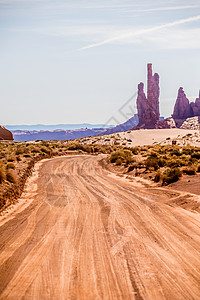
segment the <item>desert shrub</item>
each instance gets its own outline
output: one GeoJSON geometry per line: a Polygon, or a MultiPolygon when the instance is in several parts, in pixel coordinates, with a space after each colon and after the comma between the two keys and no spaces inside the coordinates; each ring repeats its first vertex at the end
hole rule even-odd
{"type": "Polygon", "coordinates": [[[183,173],[189,175],[195,175],[196,173],[196,168],[193,166],[183,169],[183,173]]]}
{"type": "Polygon", "coordinates": [[[8,164],[7,162],[6,169],[15,169],[15,164],[11,162],[9,162],[8,164]]]}
{"type": "Polygon", "coordinates": [[[22,156],[18,155],[17,154],[16,159],[18,162],[21,161],[21,157],[22,156]]]}
{"type": "Polygon", "coordinates": [[[48,141],[42,140],[41,143],[41,145],[45,147],[49,147],[50,145],[48,141]]]}
{"type": "Polygon", "coordinates": [[[167,160],[166,165],[167,167],[171,167],[171,168],[184,166],[188,164],[188,160],[180,158],[173,157],[173,158],[167,160]]]}
{"type": "Polygon", "coordinates": [[[192,155],[192,154],[194,151],[195,150],[191,147],[183,147],[182,152],[182,154],[188,155],[192,155]]]}
{"type": "Polygon", "coordinates": [[[148,150],[148,146],[143,146],[141,147],[140,148],[141,153],[142,152],[146,152],[148,150]]]}
{"type": "Polygon", "coordinates": [[[3,167],[0,167],[0,184],[6,179],[6,175],[3,167]]]}
{"type": "Polygon", "coordinates": [[[193,153],[191,156],[191,158],[200,159],[200,152],[195,152],[197,153],[193,153]]]}
{"type": "MultiPolygon", "coordinates": [[[[40,152],[39,155],[40,156],[44,156],[47,155],[43,152],[40,152]]],[[[59,151],[60,151],[60,150],[59,149],[59,151]]],[[[62,150],[61,149],[61,151],[62,151],[62,150]]]]}
{"type": "Polygon", "coordinates": [[[104,147],[103,148],[103,144],[102,146],[98,145],[90,145],[89,148],[84,148],[86,152],[91,153],[106,153],[106,151],[104,147]]]}
{"type": "Polygon", "coordinates": [[[135,161],[135,159],[133,159],[132,155],[129,155],[125,157],[124,162],[126,167],[130,165],[131,163],[135,161]]]}
{"type": "Polygon", "coordinates": [[[4,151],[0,152],[0,159],[1,159],[5,157],[5,153],[3,152],[4,151]]]}
{"type": "Polygon", "coordinates": [[[158,159],[154,157],[149,157],[145,160],[144,164],[147,170],[151,168],[152,168],[156,171],[158,169],[159,169],[158,159]]]}
{"type": "Polygon", "coordinates": [[[23,154],[23,153],[22,149],[17,149],[15,152],[16,156],[17,155],[23,154]]]}
{"type": "Polygon", "coordinates": [[[154,158],[152,157],[157,158],[158,156],[158,155],[155,151],[151,151],[149,155],[149,157],[154,158]]]}
{"type": "Polygon", "coordinates": [[[30,149],[31,153],[39,153],[40,152],[40,148],[38,147],[33,147],[30,149]]]}
{"type": "Polygon", "coordinates": [[[162,154],[163,153],[162,146],[158,145],[156,145],[155,148],[158,154],[162,154]]]}
{"type": "Polygon", "coordinates": [[[47,146],[42,146],[40,149],[41,151],[47,154],[50,154],[51,150],[46,147],[47,146]]]}
{"type": "Polygon", "coordinates": [[[181,156],[182,154],[179,149],[173,149],[171,152],[172,157],[173,155],[177,156],[181,156]]]}
{"type": "Polygon", "coordinates": [[[116,162],[119,158],[122,162],[123,163],[127,164],[127,165],[131,163],[133,160],[132,156],[132,152],[129,150],[117,150],[119,151],[115,151],[112,153],[111,154],[109,159],[111,163],[116,163],[116,162]]]}
{"type": "Polygon", "coordinates": [[[15,161],[15,157],[13,156],[9,156],[7,159],[8,162],[11,162],[15,161]]]}
{"type": "Polygon", "coordinates": [[[123,162],[121,158],[118,158],[116,161],[116,165],[122,165],[123,162]]]}
{"type": "Polygon", "coordinates": [[[136,167],[135,174],[133,175],[137,176],[141,175],[140,174],[137,168],[136,167]]]}
{"type": "Polygon", "coordinates": [[[133,171],[136,167],[135,165],[130,165],[128,168],[127,172],[129,172],[133,171]]]}
{"type": "Polygon", "coordinates": [[[175,168],[171,168],[166,170],[163,174],[162,179],[163,179],[162,184],[165,185],[170,184],[170,183],[178,181],[179,179],[182,175],[181,170],[177,167],[175,168]]]}
{"type": "Polygon", "coordinates": [[[200,165],[198,165],[197,168],[197,172],[200,172],[200,165]]]}
{"type": "Polygon", "coordinates": [[[28,152],[28,147],[27,149],[24,145],[20,145],[18,146],[17,147],[17,148],[15,152],[16,156],[17,155],[23,154],[28,152]]]}
{"type": "Polygon", "coordinates": [[[6,180],[12,183],[16,183],[16,178],[14,174],[8,171],[6,175],[6,180]]]}
{"type": "Polygon", "coordinates": [[[155,175],[154,180],[155,182],[159,182],[161,180],[162,174],[160,170],[158,170],[155,175]]]}
{"type": "Polygon", "coordinates": [[[164,167],[166,164],[166,160],[163,158],[158,158],[158,163],[159,167],[164,167]]]}
{"type": "Polygon", "coordinates": [[[101,147],[99,147],[95,149],[93,145],[83,145],[83,151],[84,151],[88,153],[92,153],[96,152],[96,153],[100,152],[101,154],[102,150],[101,147]]]}
{"type": "Polygon", "coordinates": [[[188,165],[191,165],[196,163],[199,161],[197,159],[191,156],[188,161],[188,165]]]}
{"type": "Polygon", "coordinates": [[[79,143],[72,143],[68,146],[68,150],[84,150],[84,146],[79,143]]]}
{"type": "Polygon", "coordinates": [[[27,153],[26,152],[23,156],[26,158],[27,158],[31,157],[31,155],[27,153]]]}
{"type": "Polygon", "coordinates": [[[111,163],[115,163],[118,159],[122,157],[122,153],[120,151],[116,151],[112,153],[111,153],[110,157],[110,161],[111,163]]]}

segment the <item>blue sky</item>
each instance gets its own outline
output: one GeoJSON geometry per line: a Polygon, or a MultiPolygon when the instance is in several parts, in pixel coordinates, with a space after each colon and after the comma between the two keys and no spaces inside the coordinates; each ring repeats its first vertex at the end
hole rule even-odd
{"type": "MultiPolygon", "coordinates": [[[[162,116],[169,116],[172,111],[179,87],[183,86],[189,99],[193,100],[199,95],[200,83],[200,0],[183,1],[185,0],[165,1],[157,0],[153,1],[141,0],[130,1],[124,0],[99,1],[77,0],[54,1],[48,0],[0,0],[0,78],[1,124],[32,124],[41,123],[45,124],[90,122],[91,123],[105,123],[111,119],[123,122],[128,118],[128,104],[124,115],[119,111],[129,98],[137,92],[137,86],[140,81],[146,82],[146,64],[152,61],[154,72],[158,72],[160,76],[160,111],[162,116]]],[[[134,108],[136,98],[132,102],[134,108]]]]}

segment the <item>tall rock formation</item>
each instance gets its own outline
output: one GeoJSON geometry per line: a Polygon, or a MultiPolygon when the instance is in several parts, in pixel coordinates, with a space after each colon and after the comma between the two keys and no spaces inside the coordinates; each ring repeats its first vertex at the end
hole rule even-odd
{"type": "Polygon", "coordinates": [[[178,92],[178,96],[175,104],[174,111],[172,117],[175,119],[185,119],[191,116],[190,106],[189,101],[186,96],[182,87],[180,87],[178,92]]]}
{"type": "Polygon", "coordinates": [[[192,102],[190,103],[184,92],[182,87],[180,87],[178,92],[178,96],[174,107],[174,111],[172,117],[176,120],[186,120],[187,118],[191,118],[196,116],[200,116],[200,92],[199,94],[199,98],[197,98],[195,102],[192,102]]]}
{"type": "Polygon", "coordinates": [[[13,136],[11,132],[4,127],[0,125],[0,140],[13,140],[13,136]]]}
{"type": "Polygon", "coordinates": [[[193,116],[200,116],[200,90],[199,92],[199,98],[196,99],[195,102],[192,102],[190,103],[191,109],[193,116]]]}
{"type": "Polygon", "coordinates": [[[138,119],[139,121],[138,126],[143,126],[141,125],[145,124],[146,117],[147,105],[147,101],[146,96],[144,92],[144,84],[141,82],[138,86],[138,90],[137,105],[138,115],[138,119]]]}
{"type": "Polygon", "coordinates": [[[138,86],[138,90],[137,105],[139,122],[138,126],[141,128],[146,128],[148,129],[155,128],[156,123],[159,119],[159,92],[160,94],[159,85],[159,76],[156,72],[153,76],[152,74],[152,64],[148,64],[147,67],[148,74],[147,75],[147,98],[144,92],[144,84],[141,82],[138,86]]]}

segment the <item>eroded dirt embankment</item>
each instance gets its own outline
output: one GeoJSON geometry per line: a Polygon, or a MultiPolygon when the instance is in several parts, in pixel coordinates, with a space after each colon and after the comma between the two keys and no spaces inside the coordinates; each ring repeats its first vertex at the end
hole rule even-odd
{"type": "Polygon", "coordinates": [[[131,299],[200,299],[200,237],[199,233],[200,223],[200,214],[177,206],[173,200],[184,195],[180,192],[175,192],[162,189],[144,187],[140,182],[131,181],[117,176],[102,168],[99,162],[101,157],[85,155],[56,158],[43,162],[38,170],[39,174],[27,186],[27,192],[23,196],[23,204],[17,209],[8,211],[7,215],[1,216],[0,227],[1,242],[0,247],[0,299],[131,299]]]}
{"type": "Polygon", "coordinates": [[[69,155],[73,153],[73,155],[80,154],[78,151],[66,151],[64,152],[48,154],[47,154],[43,156],[32,157],[22,169],[21,167],[20,173],[15,180],[15,182],[11,183],[5,182],[1,183],[0,196],[0,213],[2,212],[11,205],[16,203],[22,194],[24,190],[25,185],[28,179],[31,175],[33,171],[35,164],[42,160],[43,160],[58,156],[69,155]]]}

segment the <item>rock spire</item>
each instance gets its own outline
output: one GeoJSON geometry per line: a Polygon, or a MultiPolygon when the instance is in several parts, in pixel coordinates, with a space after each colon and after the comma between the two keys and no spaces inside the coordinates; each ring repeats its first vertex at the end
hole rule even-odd
{"type": "Polygon", "coordinates": [[[152,74],[152,64],[148,64],[147,67],[148,74],[147,75],[147,98],[144,91],[144,84],[141,82],[138,86],[138,90],[137,105],[139,122],[138,126],[141,128],[146,128],[148,129],[155,128],[156,123],[159,119],[159,92],[160,94],[159,85],[159,76],[156,72],[153,76],[152,74]]]}
{"type": "Polygon", "coordinates": [[[181,87],[180,87],[178,92],[178,96],[174,107],[174,111],[172,116],[174,119],[183,120],[197,116],[200,116],[200,91],[199,94],[199,99],[198,97],[195,101],[190,103],[184,92],[183,88],[181,87]]]}

